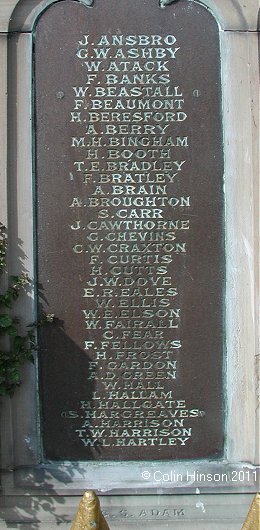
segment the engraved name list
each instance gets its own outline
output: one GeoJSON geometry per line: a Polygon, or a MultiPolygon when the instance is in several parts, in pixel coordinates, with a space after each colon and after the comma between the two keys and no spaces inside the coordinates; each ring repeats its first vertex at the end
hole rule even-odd
{"type": "Polygon", "coordinates": [[[85,253],[90,265],[89,278],[83,293],[87,305],[82,311],[88,335],[84,348],[95,351],[88,378],[100,379],[106,391],[105,400],[96,391],[93,397],[95,412],[92,403],[81,401],[85,416],[83,425],[77,432],[84,445],[144,446],[185,445],[191,437],[192,429],[186,423],[189,416],[198,417],[205,413],[196,409],[188,410],[184,399],[175,398],[174,386],[180,357],[177,352],[181,349],[180,328],[181,313],[179,292],[172,273],[173,253],[178,255],[177,267],[181,267],[181,256],[188,251],[184,233],[191,228],[187,212],[190,205],[190,196],[175,196],[174,180],[183,178],[185,159],[174,159],[188,148],[188,136],[177,135],[175,124],[186,121],[185,102],[181,88],[172,85],[169,73],[180,49],[174,35],[101,35],[93,42],[89,42],[89,35],[85,35],[76,54],[86,69],[87,85],[73,87],[75,98],[70,121],[83,124],[85,136],[72,137],[72,145],[82,157],[74,163],[78,176],[87,187],[84,195],[72,199],[69,208],[86,208],[86,227],[77,218],[71,226],[72,231],[87,229],[82,242],[72,247],[75,253],[85,253]],[[98,81],[99,72],[103,72],[102,81],[98,81]]]}

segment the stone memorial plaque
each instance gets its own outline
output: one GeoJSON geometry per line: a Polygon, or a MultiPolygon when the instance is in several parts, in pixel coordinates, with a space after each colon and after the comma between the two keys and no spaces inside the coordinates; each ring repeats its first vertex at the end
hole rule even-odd
{"type": "Polygon", "coordinates": [[[38,21],[35,34],[36,233],[39,316],[42,312],[55,313],[55,324],[39,330],[40,395],[44,458],[56,460],[156,460],[218,458],[223,454],[224,432],[223,409],[224,295],[224,212],[220,61],[218,26],[210,12],[195,2],[181,0],[163,8],[154,0],[96,0],[91,8],[71,0],[65,0],[49,7],[38,21]]]}

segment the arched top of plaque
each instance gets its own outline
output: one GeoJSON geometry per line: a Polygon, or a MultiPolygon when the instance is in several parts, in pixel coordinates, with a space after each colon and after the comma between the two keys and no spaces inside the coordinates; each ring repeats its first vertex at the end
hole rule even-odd
{"type": "Polygon", "coordinates": [[[179,0],[160,0],[160,7],[165,7],[173,3],[173,2],[177,2],[179,0]]]}
{"type": "MultiPolygon", "coordinates": [[[[232,0],[232,2],[223,2],[223,0],[201,0],[197,3],[203,5],[211,11],[217,20],[222,30],[241,30],[253,31],[257,29],[258,23],[258,9],[257,2],[254,3],[249,0],[232,0]]],[[[28,32],[32,31],[36,21],[43,11],[51,5],[60,0],[36,0],[33,2],[30,0],[7,0],[1,9],[0,18],[0,31],[5,31],[15,32],[19,31],[28,32]]],[[[153,0],[162,8],[170,6],[174,7],[180,0],[153,0]]],[[[92,0],[81,0],[81,3],[89,7],[93,4],[92,0]]],[[[188,2],[193,2],[193,0],[185,0],[188,2]]]]}

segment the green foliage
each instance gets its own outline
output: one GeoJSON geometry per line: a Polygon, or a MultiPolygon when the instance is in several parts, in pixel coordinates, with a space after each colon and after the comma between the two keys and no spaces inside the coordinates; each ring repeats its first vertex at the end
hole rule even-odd
{"type": "MultiPolygon", "coordinates": [[[[54,319],[54,315],[46,315],[43,320],[27,327],[28,328],[21,333],[21,324],[19,319],[10,315],[8,310],[12,309],[13,305],[30,281],[27,275],[22,274],[21,276],[11,276],[9,279],[9,284],[6,290],[0,294],[0,334],[1,344],[6,343],[8,348],[0,348],[0,396],[7,395],[13,395],[14,391],[21,383],[21,368],[25,362],[34,360],[33,353],[37,348],[35,336],[35,329],[46,321],[51,323],[54,319]]],[[[0,280],[2,279],[6,266],[6,259],[7,241],[6,230],[2,223],[0,223],[0,280]]]]}

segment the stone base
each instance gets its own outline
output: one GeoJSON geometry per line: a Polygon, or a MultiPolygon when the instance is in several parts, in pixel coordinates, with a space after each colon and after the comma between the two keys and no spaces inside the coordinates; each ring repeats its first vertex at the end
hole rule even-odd
{"type": "MultiPolygon", "coordinates": [[[[158,530],[241,530],[254,496],[253,494],[222,494],[198,495],[164,495],[100,496],[101,507],[111,530],[137,530],[141,529],[158,530]]],[[[76,513],[80,500],[79,496],[23,496],[11,495],[3,497],[0,502],[0,530],[7,528],[25,530],[51,530],[55,528],[70,530],[71,523],[76,513]]]]}

